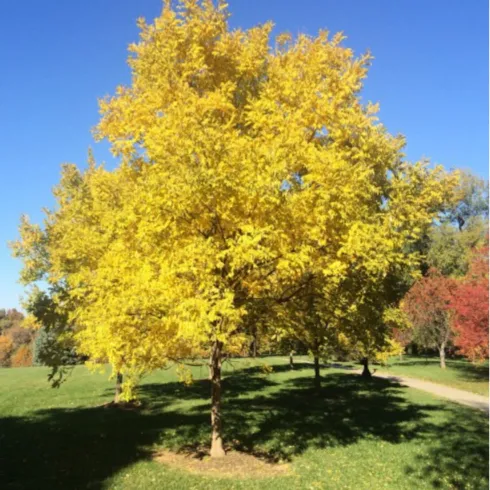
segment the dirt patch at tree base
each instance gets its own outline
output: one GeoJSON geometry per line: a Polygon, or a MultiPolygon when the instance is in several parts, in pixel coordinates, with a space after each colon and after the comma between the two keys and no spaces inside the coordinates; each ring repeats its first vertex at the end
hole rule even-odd
{"type": "Polygon", "coordinates": [[[252,478],[265,478],[277,476],[286,476],[291,474],[290,468],[290,464],[280,464],[270,463],[249,454],[236,451],[231,451],[227,452],[225,457],[221,458],[213,458],[194,452],[185,452],[177,453],[165,450],[161,450],[154,454],[154,459],[159,462],[174,468],[182,469],[202,476],[208,475],[213,477],[252,478]]]}
{"type": "Polygon", "coordinates": [[[134,401],[124,402],[125,401],[117,402],[112,401],[103,404],[99,407],[106,409],[114,409],[134,411],[140,411],[145,408],[142,403],[138,401],[134,401]]]}

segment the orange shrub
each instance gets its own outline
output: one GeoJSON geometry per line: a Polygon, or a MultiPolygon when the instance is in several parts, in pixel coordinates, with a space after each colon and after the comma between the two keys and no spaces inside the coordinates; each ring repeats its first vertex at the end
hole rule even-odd
{"type": "Polygon", "coordinates": [[[11,359],[11,367],[24,367],[32,365],[32,349],[30,345],[21,345],[14,354],[11,359]]]}
{"type": "Polygon", "coordinates": [[[5,367],[10,365],[10,358],[12,354],[13,348],[13,343],[12,339],[8,336],[4,335],[0,335],[0,365],[5,367]]]}

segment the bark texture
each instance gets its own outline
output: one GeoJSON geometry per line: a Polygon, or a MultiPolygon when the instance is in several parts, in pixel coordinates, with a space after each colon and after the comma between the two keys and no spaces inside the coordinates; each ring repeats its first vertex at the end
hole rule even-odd
{"type": "Polygon", "coordinates": [[[369,379],[373,376],[372,375],[369,369],[369,362],[368,358],[364,358],[361,361],[362,366],[363,364],[363,368],[362,377],[369,379]]]}
{"type": "Polygon", "coordinates": [[[257,356],[257,336],[255,332],[254,335],[252,345],[252,354],[253,358],[256,358],[257,356]]]}
{"type": "Polygon", "coordinates": [[[119,371],[116,375],[116,385],[115,392],[114,403],[120,403],[121,400],[122,390],[123,376],[119,371]]]}
{"type": "Polygon", "coordinates": [[[443,344],[439,347],[440,361],[440,366],[442,369],[446,369],[446,359],[445,344],[443,344]]]}
{"type": "Polygon", "coordinates": [[[210,363],[211,395],[211,416],[212,438],[210,454],[211,457],[216,458],[225,457],[225,452],[223,447],[222,426],[221,399],[221,375],[222,353],[223,343],[219,341],[215,341],[212,348],[210,363]]]}
{"type": "Polygon", "coordinates": [[[314,370],[315,374],[314,381],[314,386],[316,390],[319,390],[321,387],[320,367],[320,365],[319,357],[315,356],[314,359],[314,370]]]}

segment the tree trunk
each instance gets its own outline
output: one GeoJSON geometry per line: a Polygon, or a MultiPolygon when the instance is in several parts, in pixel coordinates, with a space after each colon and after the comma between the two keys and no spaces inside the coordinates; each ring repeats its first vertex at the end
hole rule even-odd
{"type": "Polygon", "coordinates": [[[368,358],[364,358],[361,361],[362,366],[363,364],[363,368],[362,377],[369,379],[373,376],[372,375],[369,369],[369,363],[368,358]]]}
{"type": "Polygon", "coordinates": [[[400,353],[399,355],[399,359],[402,363],[403,359],[403,353],[400,353]]]}
{"type": "Polygon", "coordinates": [[[293,352],[294,351],[291,351],[289,357],[289,363],[290,369],[294,369],[293,352]]]}
{"type": "Polygon", "coordinates": [[[123,375],[119,372],[117,372],[116,377],[116,385],[115,392],[114,403],[118,404],[120,402],[121,398],[122,391],[123,375]]]}
{"type": "Polygon", "coordinates": [[[223,447],[222,435],[221,392],[221,360],[223,343],[219,341],[215,341],[212,348],[210,367],[211,389],[211,416],[212,438],[210,456],[214,458],[218,458],[226,456],[223,447]]]}
{"type": "Polygon", "coordinates": [[[315,374],[314,381],[314,386],[316,390],[319,390],[321,387],[320,367],[319,357],[315,355],[314,360],[314,370],[315,374]]]}
{"type": "Polygon", "coordinates": [[[255,331],[253,339],[252,354],[253,358],[256,358],[257,354],[257,335],[255,331]]]}
{"type": "Polygon", "coordinates": [[[444,344],[439,347],[440,358],[440,366],[442,369],[446,369],[446,362],[445,358],[446,358],[445,348],[445,344],[444,344]]]}

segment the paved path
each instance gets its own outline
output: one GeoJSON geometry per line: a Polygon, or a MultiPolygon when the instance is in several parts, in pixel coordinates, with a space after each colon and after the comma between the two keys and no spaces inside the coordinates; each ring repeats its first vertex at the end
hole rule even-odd
{"type": "Polygon", "coordinates": [[[484,396],[458,389],[418,379],[403,376],[393,375],[389,373],[376,371],[373,376],[383,378],[395,381],[403,385],[413,388],[428,392],[435,395],[448,399],[454,402],[466,405],[471,407],[489,412],[489,400],[484,396]]]}
{"type": "MultiPolygon", "coordinates": [[[[476,409],[482,410],[489,413],[489,400],[487,397],[466,391],[435,383],[405,376],[401,376],[375,370],[371,369],[373,376],[391,380],[399,383],[402,385],[428,392],[437,396],[448,399],[454,402],[469,406],[476,409]]],[[[355,372],[360,374],[363,371],[357,368],[347,367],[340,364],[333,363],[325,365],[321,365],[322,368],[329,367],[340,369],[344,369],[355,372]]],[[[309,364],[314,364],[310,361],[305,362],[309,364]]]]}

